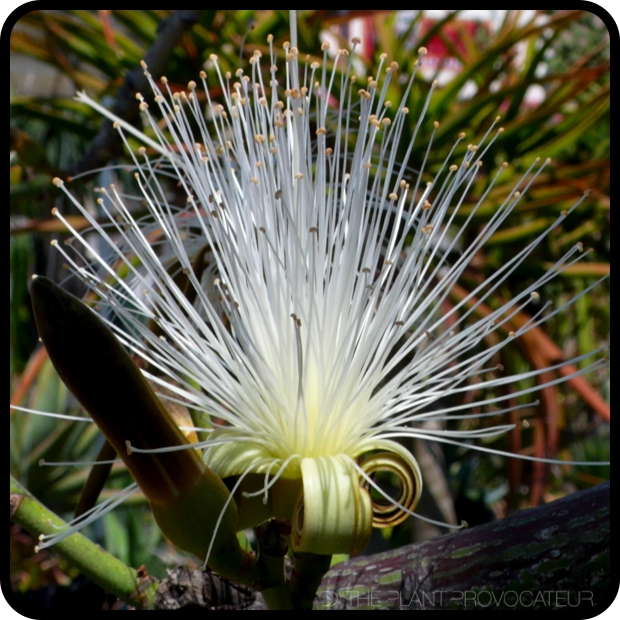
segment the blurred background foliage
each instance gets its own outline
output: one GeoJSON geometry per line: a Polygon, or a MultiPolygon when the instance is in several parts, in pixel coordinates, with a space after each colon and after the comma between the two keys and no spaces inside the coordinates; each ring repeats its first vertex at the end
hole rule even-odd
{"type": "MultiPolygon", "coordinates": [[[[495,269],[505,263],[591,188],[592,194],[562,226],[549,235],[488,304],[495,307],[530,282],[580,240],[595,252],[541,290],[541,297],[560,306],[610,270],[610,46],[608,30],[594,14],[581,11],[508,11],[493,27],[463,19],[459,10],[432,19],[425,12],[361,11],[300,11],[300,49],[316,57],[325,36],[344,46],[361,26],[365,39],[354,69],[360,79],[371,76],[382,52],[399,62],[402,78],[393,82],[389,98],[399,102],[421,45],[440,51],[415,83],[409,96],[412,124],[404,130],[403,156],[432,81],[439,78],[440,87],[430,104],[425,129],[440,120],[427,165],[427,176],[439,169],[461,130],[475,143],[499,113],[506,131],[494,146],[455,224],[463,223],[497,167],[506,161],[512,165],[477,213],[472,235],[483,226],[536,157],[553,158],[553,165],[537,178],[524,201],[472,264],[446,304],[446,312],[495,269]]],[[[126,77],[154,45],[172,12],[168,10],[46,10],[31,12],[19,21],[11,36],[10,151],[10,404],[57,413],[80,412],[38,345],[28,294],[29,275],[39,273],[60,281],[64,278],[55,253],[49,251],[49,240],[64,237],[58,222],[50,217],[52,207],[61,206],[78,229],[87,226],[51,187],[52,176],[68,176],[84,157],[100,129],[99,115],[72,99],[75,90],[84,90],[110,108],[126,77]]],[[[609,479],[609,470],[538,466],[427,443],[415,446],[428,490],[419,511],[427,516],[449,521],[465,519],[474,525],[609,479]]],[[[526,412],[530,422],[493,446],[530,455],[602,461],[609,459],[609,374],[604,373],[544,390],[538,410],[526,412]]],[[[10,470],[43,502],[66,518],[73,511],[89,471],[73,467],[39,467],[40,461],[87,461],[95,459],[103,442],[93,426],[46,420],[11,411],[10,432],[10,470]]],[[[195,25],[178,41],[166,62],[166,74],[173,88],[180,90],[207,65],[209,55],[216,52],[224,69],[234,70],[257,49],[266,50],[266,36],[271,33],[279,46],[289,38],[288,11],[266,10],[204,11],[195,25]]],[[[545,333],[538,332],[502,353],[500,361],[510,373],[548,365],[602,347],[609,341],[610,292],[608,280],[546,325],[545,333]]],[[[161,575],[167,565],[181,560],[160,536],[140,496],[91,528],[89,535],[133,567],[145,564],[152,574],[161,575]]],[[[14,588],[24,590],[51,582],[68,584],[74,575],[50,552],[33,558],[22,534],[11,539],[11,566],[14,588]]],[[[369,552],[439,534],[410,521],[397,529],[376,534],[369,552]]],[[[422,131],[410,159],[413,169],[424,160],[431,131],[422,131]]],[[[72,183],[76,193],[106,182],[106,173],[93,173],[72,183]]],[[[114,465],[106,494],[128,482],[123,467],[114,465]]],[[[123,165],[122,157],[105,164],[123,165]]],[[[79,293],[79,282],[66,284],[79,293]]],[[[94,354],[84,342],[84,355],[94,354]]],[[[508,394],[524,386],[506,387],[508,394]]]]}

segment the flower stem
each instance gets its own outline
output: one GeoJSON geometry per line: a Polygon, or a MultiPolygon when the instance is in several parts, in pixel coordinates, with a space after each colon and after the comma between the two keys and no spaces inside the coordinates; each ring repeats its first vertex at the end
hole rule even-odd
{"type": "Polygon", "coordinates": [[[285,568],[285,557],[288,551],[288,544],[285,537],[290,536],[291,528],[287,522],[272,520],[256,530],[259,547],[259,567],[263,584],[262,595],[270,610],[294,610],[288,583],[286,579],[285,568]]]}
{"type": "Polygon", "coordinates": [[[290,586],[295,609],[302,610],[312,610],[317,591],[324,577],[331,567],[332,556],[307,553],[294,553],[294,565],[290,582],[290,586]]]}
{"type": "MultiPolygon", "coordinates": [[[[80,534],[76,533],[56,545],[56,550],[92,581],[110,593],[139,610],[152,610],[158,583],[154,578],[139,576],[136,571],[100,548],[80,534]]],[[[41,504],[11,475],[10,480],[11,508],[11,520],[34,536],[49,535],[58,532],[53,526],[62,527],[65,523],[41,504]]]]}

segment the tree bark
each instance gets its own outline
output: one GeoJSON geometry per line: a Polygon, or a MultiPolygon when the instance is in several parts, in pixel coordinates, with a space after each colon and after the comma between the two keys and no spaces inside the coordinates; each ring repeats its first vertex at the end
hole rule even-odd
{"type": "MultiPolygon", "coordinates": [[[[610,553],[610,485],[606,484],[536,509],[521,512],[514,516],[483,526],[449,535],[424,543],[369,557],[360,557],[335,566],[324,578],[314,606],[314,610],[534,610],[576,608],[602,613],[619,589],[611,576],[610,553]]],[[[251,609],[265,609],[259,597],[251,609]]]]}
{"type": "Polygon", "coordinates": [[[600,614],[618,590],[612,583],[610,569],[610,485],[605,484],[586,492],[480,527],[456,533],[425,543],[370,557],[358,558],[337,566],[324,578],[314,609],[457,610],[489,610],[560,609],[564,607],[600,608],[600,614]]]}

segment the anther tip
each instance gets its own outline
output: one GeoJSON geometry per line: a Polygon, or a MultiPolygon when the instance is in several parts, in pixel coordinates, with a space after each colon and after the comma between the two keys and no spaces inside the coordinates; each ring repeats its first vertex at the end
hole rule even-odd
{"type": "Polygon", "coordinates": [[[130,440],[126,441],[127,454],[130,456],[132,455],[132,448],[130,440]]]}
{"type": "Polygon", "coordinates": [[[428,49],[425,47],[420,47],[418,51],[418,54],[422,56],[428,54],[428,49]]]}
{"type": "Polygon", "coordinates": [[[45,463],[44,459],[40,459],[38,462],[38,466],[41,467],[42,467],[46,464],[45,463]]]}
{"type": "Polygon", "coordinates": [[[461,527],[464,529],[468,529],[469,527],[469,526],[468,522],[463,520],[462,522],[461,520],[461,527]]]}
{"type": "Polygon", "coordinates": [[[141,60],[140,63],[141,67],[145,70],[149,69],[147,63],[143,60],[141,60]]]}
{"type": "Polygon", "coordinates": [[[63,180],[58,177],[55,177],[52,182],[57,187],[61,188],[64,184],[63,180]]]}

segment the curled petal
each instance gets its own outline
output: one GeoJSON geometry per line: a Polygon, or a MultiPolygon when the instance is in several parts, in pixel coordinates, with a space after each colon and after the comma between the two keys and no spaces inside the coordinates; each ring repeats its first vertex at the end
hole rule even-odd
{"type": "Polygon", "coordinates": [[[293,545],[296,551],[325,555],[354,552],[363,549],[369,541],[372,527],[372,508],[370,496],[367,490],[361,487],[359,477],[348,456],[341,456],[305,459],[301,462],[303,489],[298,499],[293,515],[293,545]]]}
{"type": "MultiPolygon", "coordinates": [[[[381,452],[370,456],[364,460],[361,466],[362,470],[371,478],[380,473],[386,473],[393,474],[398,480],[399,491],[392,502],[384,496],[373,497],[371,492],[373,515],[373,527],[380,528],[394,527],[402,522],[409,516],[409,512],[402,511],[401,506],[412,512],[417,505],[421,496],[422,488],[422,479],[418,464],[411,455],[391,452],[381,452]]],[[[370,489],[370,483],[366,481],[362,484],[366,489],[370,489]]]]}

